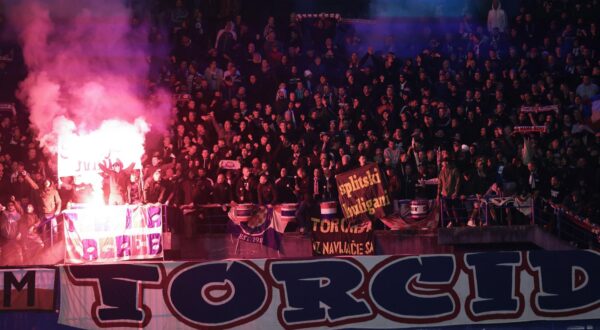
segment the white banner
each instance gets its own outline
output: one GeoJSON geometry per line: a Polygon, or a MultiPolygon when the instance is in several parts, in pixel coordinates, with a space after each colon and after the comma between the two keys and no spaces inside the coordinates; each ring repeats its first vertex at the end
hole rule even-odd
{"type": "Polygon", "coordinates": [[[164,218],[162,205],[158,204],[98,206],[92,205],[78,209],[68,209],[62,212],[65,220],[64,232],[65,240],[65,263],[114,262],[118,261],[162,258],[164,253],[162,231],[164,218]]]}
{"type": "Polygon", "coordinates": [[[274,329],[337,328],[401,328],[410,327],[495,324],[541,320],[590,320],[600,318],[600,254],[592,251],[543,251],[539,250],[410,256],[372,256],[294,260],[227,260],[207,262],[130,263],[126,264],[66,266],[61,267],[61,302],[59,323],[89,329],[113,328],[178,329],[201,328],[274,329]]]}

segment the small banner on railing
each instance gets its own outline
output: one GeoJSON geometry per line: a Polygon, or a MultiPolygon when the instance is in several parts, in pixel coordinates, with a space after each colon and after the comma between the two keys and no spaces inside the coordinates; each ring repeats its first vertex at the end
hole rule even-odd
{"type": "Polygon", "coordinates": [[[163,258],[162,226],[163,222],[162,206],[158,204],[141,205],[93,206],[77,209],[69,209],[64,211],[65,221],[65,263],[73,263],[108,262],[115,261],[163,258]]]}
{"type": "Polygon", "coordinates": [[[480,200],[481,203],[489,203],[495,206],[500,207],[504,207],[508,206],[513,207],[522,214],[526,216],[531,216],[533,204],[532,203],[532,196],[508,196],[506,197],[493,197],[485,199],[480,200]]]}
{"type": "Polygon", "coordinates": [[[0,270],[0,282],[3,286],[0,295],[2,302],[0,305],[0,311],[35,310],[54,310],[54,298],[55,278],[56,270],[45,268],[31,268],[29,269],[6,269],[0,270]]]}
{"type": "Polygon", "coordinates": [[[357,222],[352,222],[342,217],[337,208],[337,202],[325,202],[321,204],[321,218],[312,218],[312,247],[313,255],[317,256],[324,255],[373,255],[375,251],[373,230],[371,221],[357,222]]]}
{"type": "Polygon", "coordinates": [[[380,219],[390,230],[427,230],[436,228],[438,226],[439,216],[439,204],[434,200],[413,200],[409,202],[400,204],[397,212],[389,216],[383,217],[380,219]]]}
{"type": "Polygon", "coordinates": [[[231,234],[236,235],[238,239],[245,242],[262,244],[268,247],[279,250],[281,246],[281,235],[285,230],[287,223],[294,220],[297,204],[292,203],[277,205],[273,207],[263,207],[253,204],[239,204],[232,207],[228,212],[228,216],[231,221],[228,226],[228,230],[231,234]]]}
{"type": "Polygon", "coordinates": [[[342,211],[345,218],[354,221],[374,220],[385,216],[391,208],[391,202],[388,192],[384,186],[383,179],[377,164],[371,164],[336,175],[336,179],[338,187],[339,200],[342,211]]]}

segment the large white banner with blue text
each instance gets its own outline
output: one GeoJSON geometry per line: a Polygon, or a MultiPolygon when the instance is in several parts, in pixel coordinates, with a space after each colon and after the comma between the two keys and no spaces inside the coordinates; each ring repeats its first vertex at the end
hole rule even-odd
{"type": "Polygon", "coordinates": [[[228,328],[253,329],[360,328],[393,328],[434,326],[499,324],[540,320],[591,320],[600,318],[600,255],[596,251],[525,251],[407,256],[370,256],[297,260],[228,260],[208,262],[180,262],[101,265],[75,265],[61,267],[61,301],[59,323],[87,329],[143,327],[149,329],[228,328]]]}

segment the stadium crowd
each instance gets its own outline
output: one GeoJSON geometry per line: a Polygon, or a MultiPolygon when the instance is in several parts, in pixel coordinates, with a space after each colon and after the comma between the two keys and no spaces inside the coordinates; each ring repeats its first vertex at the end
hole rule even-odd
{"type": "MultiPolygon", "coordinates": [[[[593,14],[600,10],[596,1],[526,1],[515,16],[506,14],[498,1],[491,2],[486,21],[466,14],[442,35],[430,35],[416,56],[405,56],[401,49],[410,47],[386,42],[379,47],[358,38],[351,24],[336,15],[318,16],[290,14],[286,20],[268,17],[260,25],[240,12],[239,1],[224,1],[217,12],[201,2],[178,0],[154,13],[153,40],[170,38],[173,47],[170,56],[150,71],[150,80],[174,94],[169,133],[156,142],[149,140],[143,162],[143,186],[109,178],[106,189],[121,189],[125,202],[160,202],[181,208],[187,215],[201,204],[257,203],[264,204],[300,202],[298,221],[303,228],[311,208],[320,201],[338,199],[334,175],[373,161],[385,171],[392,199],[443,198],[449,209],[458,208],[465,196],[492,194],[509,195],[529,194],[552,201],[598,224],[600,217],[600,135],[591,123],[591,100],[600,90],[600,41],[597,22],[593,14]],[[544,132],[517,132],[515,126],[545,126],[544,132]],[[226,169],[237,164],[222,165],[224,160],[238,160],[241,169],[226,169]],[[540,106],[557,105],[556,111],[538,111],[540,106]],[[423,181],[438,177],[438,185],[423,185],[423,181]]],[[[76,188],[68,178],[59,186],[28,123],[16,113],[8,113],[0,120],[0,197],[4,206],[3,224],[19,214],[37,214],[23,226],[23,236],[31,232],[31,224],[53,218],[68,202],[77,200],[76,188]],[[15,204],[25,205],[24,210],[16,211],[15,204]]],[[[5,75],[13,63],[0,59],[0,75],[5,75]]],[[[469,219],[469,225],[479,225],[477,219],[469,219]]],[[[4,238],[17,237],[3,230],[4,238]]]]}

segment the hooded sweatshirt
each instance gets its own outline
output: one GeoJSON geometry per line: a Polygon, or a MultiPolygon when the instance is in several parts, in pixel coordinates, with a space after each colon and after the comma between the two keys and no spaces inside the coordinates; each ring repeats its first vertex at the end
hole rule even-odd
{"type": "Polygon", "coordinates": [[[500,32],[505,32],[507,25],[507,21],[505,11],[501,7],[500,1],[497,2],[497,8],[494,8],[494,4],[490,10],[489,9],[487,23],[488,31],[491,32],[496,28],[498,28],[500,32]]]}

